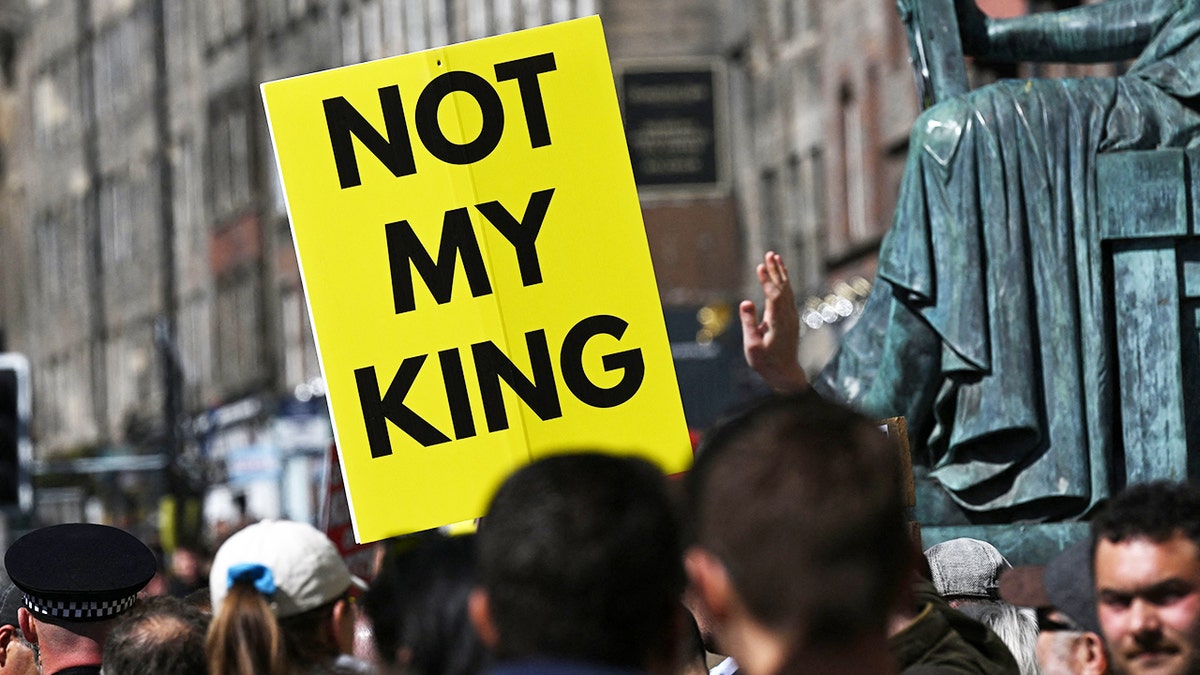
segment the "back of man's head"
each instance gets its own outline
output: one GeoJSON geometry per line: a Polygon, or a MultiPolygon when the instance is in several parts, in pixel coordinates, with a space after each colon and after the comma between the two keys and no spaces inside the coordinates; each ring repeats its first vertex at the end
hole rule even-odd
{"type": "Polygon", "coordinates": [[[154,675],[165,673],[176,675],[204,675],[207,671],[205,644],[207,621],[198,608],[183,601],[169,596],[146,598],[131,611],[116,621],[109,634],[104,646],[103,675],[154,675]]]}
{"type": "Polygon", "coordinates": [[[477,582],[474,535],[447,537],[436,530],[395,539],[363,599],[362,605],[371,621],[375,646],[383,662],[397,670],[415,674],[468,675],[484,671],[488,655],[468,620],[468,599],[477,582]]]}
{"type": "Polygon", "coordinates": [[[756,621],[775,631],[811,645],[847,643],[867,634],[882,632],[889,613],[908,576],[914,551],[906,531],[897,451],[877,424],[843,407],[807,393],[767,399],[715,429],[706,437],[688,481],[688,501],[696,543],[721,561],[739,598],[756,621]]]}
{"type": "Polygon", "coordinates": [[[499,489],[478,532],[479,569],[498,643],[495,648],[498,658],[555,657],[643,669],[673,637],[672,630],[683,586],[679,535],[663,476],[654,465],[639,459],[585,453],[554,456],[534,462],[512,474],[499,489]]]}
{"type": "Polygon", "coordinates": [[[1116,543],[1137,538],[1145,538],[1154,541],[1164,541],[1180,533],[1200,547],[1200,488],[1185,482],[1165,481],[1155,481],[1132,485],[1114,497],[1093,521],[1094,546],[1101,538],[1116,543]]]}

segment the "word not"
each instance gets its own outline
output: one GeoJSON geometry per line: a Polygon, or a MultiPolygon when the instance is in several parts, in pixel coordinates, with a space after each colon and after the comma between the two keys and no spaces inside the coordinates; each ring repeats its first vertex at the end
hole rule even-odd
{"type": "MultiPolygon", "coordinates": [[[[467,71],[449,71],[434,78],[420,92],[415,109],[415,129],[424,148],[436,158],[448,164],[467,165],[484,159],[496,148],[502,137],[505,121],[504,106],[495,88],[480,75],[467,71]],[[444,99],[457,91],[473,98],[482,112],[482,124],[476,138],[463,143],[456,143],[448,138],[439,124],[438,111],[444,99]]],[[[414,151],[398,84],[377,89],[387,136],[382,134],[342,96],[324,99],[323,104],[327,127],[341,190],[362,184],[352,138],[357,138],[396,178],[416,173],[414,151]]],[[[538,75],[556,70],[553,52],[495,64],[494,69],[497,82],[516,80],[520,95],[530,141],[534,149],[552,144],[538,75]]]]}
{"type": "MultiPolygon", "coordinates": [[[[407,220],[387,223],[385,228],[395,313],[400,314],[416,309],[412,271],[416,269],[438,304],[450,302],[457,260],[461,257],[472,296],[477,297],[492,294],[492,289],[479,245],[472,228],[468,208],[462,207],[445,212],[436,262],[424,247],[407,220]]],[[[475,205],[476,209],[514,246],[523,287],[542,283],[541,269],[536,249],[536,242],[555,189],[551,188],[532,193],[523,216],[519,221],[498,200],[475,205]]]]}
{"type": "MultiPolygon", "coordinates": [[[[502,431],[510,427],[501,387],[501,380],[544,422],[563,415],[545,330],[538,329],[524,334],[533,377],[528,377],[490,340],[469,345],[488,432],[502,431]]],[[[627,322],[615,316],[602,314],[584,318],[567,332],[560,350],[559,367],[563,384],[580,401],[595,408],[611,408],[625,403],[639,390],[645,375],[645,363],[640,349],[630,349],[604,355],[601,361],[606,372],[622,371],[621,380],[609,387],[601,387],[589,378],[583,367],[583,352],[589,342],[598,335],[608,335],[620,340],[628,326],[627,322]]],[[[403,359],[387,389],[381,394],[374,365],[358,369],[354,372],[372,459],[393,454],[387,423],[393,424],[421,445],[427,447],[452,440],[404,402],[429,355],[421,354],[403,359]]],[[[462,357],[457,347],[437,352],[455,440],[477,436],[477,432],[468,392],[462,357]]]]}

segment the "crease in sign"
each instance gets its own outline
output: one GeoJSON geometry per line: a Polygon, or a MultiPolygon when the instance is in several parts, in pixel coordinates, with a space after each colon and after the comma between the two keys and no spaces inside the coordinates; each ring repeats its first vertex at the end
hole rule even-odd
{"type": "MultiPolygon", "coordinates": [[[[496,253],[493,248],[487,225],[475,206],[482,201],[477,174],[477,162],[463,161],[467,181],[447,179],[442,187],[452,196],[451,203],[468,214],[471,231],[482,258],[491,289],[485,304],[478,307],[480,324],[489,323],[489,316],[500,328],[499,334],[488,333],[490,341],[495,344],[506,354],[511,354],[511,342],[502,299],[507,292],[496,281],[494,272],[496,253]]],[[[468,387],[469,371],[464,371],[465,360],[475,358],[468,346],[462,345],[444,351],[453,356],[453,364],[447,364],[441,352],[438,353],[438,365],[449,404],[453,396],[458,398],[457,405],[449,405],[452,428],[449,435],[456,441],[471,437],[480,437],[491,433],[484,419],[478,419],[477,412],[485,407],[478,388],[468,387]],[[459,434],[463,424],[469,425],[471,431],[464,436],[459,434]],[[452,378],[444,370],[449,366],[457,369],[452,378]]],[[[421,124],[414,113],[414,128],[436,129],[449,141],[452,134],[460,142],[469,138],[464,117],[464,94],[451,94],[443,97],[434,110],[433,124],[421,124]],[[441,116],[442,106],[449,106],[451,115],[441,116]],[[456,128],[448,129],[443,123],[448,117],[456,128]]],[[[523,407],[518,420],[510,420],[508,430],[520,436],[521,442],[515,442],[511,433],[505,441],[493,440],[491,444],[497,448],[503,447],[508,466],[519,466],[529,460],[530,437],[523,407]]],[[[425,82],[431,82],[445,73],[456,72],[446,48],[428,50],[425,82]]],[[[445,221],[435,221],[437,235],[423,243],[429,251],[438,250],[445,221]]],[[[449,284],[456,294],[461,292],[467,271],[465,263],[449,284]]],[[[409,446],[405,452],[431,449],[429,447],[415,448],[409,446]]],[[[483,111],[481,107],[479,114],[481,127],[483,123],[483,111]]],[[[479,370],[478,364],[474,364],[475,373],[479,370]]]]}
{"type": "MultiPolygon", "coordinates": [[[[527,415],[534,414],[527,405],[518,404],[516,420],[509,419],[508,431],[519,432],[525,446],[519,449],[515,443],[505,443],[505,449],[513,466],[518,466],[531,459],[530,447],[532,442],[527,415]]],[[[501,352],[511,357],[513,341],[509,322],[506,316],[502,295],[506,295],[509,291],[495,283],[495,273],[488,273],[493,282],[493,301],[491,308],[500,327],[500,334],[492,338],[492,344],[496,343],[498,337],[501,344],[497,345],[501,352]]],[[[496,256],[493,251],[492,238],[477,217],[472,217],[472,227],[485,261],[485,268],[491,271],[496,270],[496,256]]],[[[467,167],[469,199],[458,199],[459,204],[479,205],[483,202],[479,184],[477,163],[473,162],[467,167]]],[[[444,98],[440,105],[451,104],[453,112],[453,118],[457,125],[457,133],[460,140],[468,138],[464,116],[464,107],[459,96],[444,98]]],[[[448,54],[440,49],[436,59],[436,66],[443,72],[454,72],[448,54]]],[[[481,105],[479,114],[482,137],[486,123],[485,113],[481,105]]],[[[480,393],[481,406],[487,405],[480,393]]],[[[480,366],[476,362],[474,366],[477,374],[480,366]]],[[[501,408],[508,409],[502,399],[501,408]]],[[[473,97],[474,105],[479,105],[478,100],[473,97]]],[[[486,419],[487,413],[485,409],[485,426],[489,426],[486,419]]],[[[534,368],[530,357],[530,372],[534,368]]],[[[475,359],[475,354],[473,350],[470,358],[475,359]]],[[[502,104],[498,109],[503,110],[502,104]]]]}
{"type": "MultiPolygon", "coordinates": [[[[539,423],[563,418],[557,378],[552,364],[546,372],[539,373],[529,341],[529,334],[514,330],[505,310],[505,298],[526,288],[523,263],[518,263],[521,268],[522,284],[520,288],[510,288],[495,283],[493,287],[493,296],[496,300],[492,307],[500,327],[499,341],[495,337],[491,341],[499,351],[522,375],[529,374],[535,387],[546,386],[554,390],[555,407],[550,417],[544,418],[526,398],[508,386],[509,394],[500,393],[499,410],[505,417],[508,431],[518,432],[524,441],[523,452],[514,457],[515,444],[510,443],[506,446],[515,467],[533,459],[534,441],[531,431],[535,424],[529,416],[536,416],[539,423]],[[518,341],[523,343],[516,349],[529,358],[517,358],[513,347],[518,341]],[[513,415],[508,414],[509,407],[506,401],[517,400],[513,415]]],[[[471,102],[465,102],[462,96],[448,97],[442,100],[442,105],[450,103],[459,141],[470,138],[475,128],[469,128],[467,117],[477,105],[479,109],[479,131],[475,141],[468,141],[467,145],[486,138],[488,120],[482,103],[477,96],[471,95],[471,102]]],[[[511,240],[505,243],[504,252],[494,252],[495,233],[474,217],[472,223],[488,270],[492,271],[491,278],[496,280],[497,256],[510,254],[507,247],[513,248],[515,253],[521,252],[511,240]]],[[[509,128],[517,129],[523,125],[514,125],[508,117],[508,108],[499,99],[499,81],[503,79],[519,79],[511,72],[502,78],[499,65],[492,71],[498,81],[494,84],[490,82],[476,92],[488,92],[494,97],[495,110],[504,116],[497,124],[501,135],[509,128]]],[[[486,201],[479,187],[478,162],[470,162],[468,169],[470,199],[458,203],[477,205],[476,212],[486,220],[494,225],[496,221],[477,207],[486,201]]],[[[522,116],[526,117],[524,127],[530,134],[531,150],[536,151],[540,147],[549,145],[549,139],[535,140],[529,115],[530,109],[524,82],[519,80],[522,116]]],[[[535,207],[534,193],[522,208],[516,203],[500,204],[504,210],[523,223],[535,207]]],[[[457,71],[444,51],[438,56],[437,65],[446,72],[471,72],[466,70],[457,71]]],[[[542,214],[539,234],[534,236],[534,256],[537,263],[536,240],[550,215],[550,196],[544,206],[547,212],[542,214]]],[[[551,51],[531,58],[543,59],[549,57],[550,68],[546,71],[537,71],[541,75],[557,69],[551,51]]],[[[487,400],[480,400],[484,408],[485,422],[490,432],[492,411],[487,409],[487,400]]],[[[479,352],[471,349],[476,373],[479,373],[481,366],[477,359],[479,352]]],[[[540,122],[545,125],[545,102],[543,97],[540,108],[543,112],[540,122]]],[[[497,146],[504,141],[502,136],[495,139],[493,144],[497,146]]],[[[549,341],[544,328],[540,333],[543,339],[549,341]]],[[[547,354],[553,353],[548,344],[544,344],[547,354]]],[[[541,97],[540,82],[536,94],[541,97]]],[[[546,64],[543,60],[540,67],[545,68],[546,64]]],[[[498,380],[495,388],[500,391],[498,380]]],[[[555,188],[550,188],[551,195],[555,188]]]]}

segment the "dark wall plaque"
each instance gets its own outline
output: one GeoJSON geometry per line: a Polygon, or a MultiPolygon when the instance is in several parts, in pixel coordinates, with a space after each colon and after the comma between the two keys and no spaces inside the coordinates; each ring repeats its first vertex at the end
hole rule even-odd
{"type": "Polygon", "coordinates": [[[721,182],[722,173],[718,127],[717,73],[711,65],[679,69],[625,68],[620,76],[625,128],[635,177],[638,186],[712,189],[721,182]]]}

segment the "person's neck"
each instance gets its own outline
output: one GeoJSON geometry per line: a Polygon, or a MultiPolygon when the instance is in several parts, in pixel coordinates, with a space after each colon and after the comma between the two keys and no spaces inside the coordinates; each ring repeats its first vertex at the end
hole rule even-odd
{"type": "Polygon", "coordinates": [[[846,675],[850,673],[857,675],[894,675],[897,671],[889,651],[886,636],[880,633],[865,635],[855,640],[831,646],[827,645],[809,645],[798,649],[787,658],[780,669],[775,672],[781,675],[789,675],[793,673],[802,673],[806,675],[846,675]]]}
{"type": "Polygon", "coordinates": [[[53,654],[41,653],[41,668],[40,672],[49,675],[71,668],[88,666],[95,667],[100,665],[102,661],[102,655],[100,649],[85,651],[81,650],[63,654],[53,654]]]}
{"type": "Polygon", "coordinates": [[[814,644],[796,645],[780,634],[755,623],[743,627],[738,633],[729,651],[736,660],[740,671],[750,675],[789,675],[793,673],[808,675],[849,675],[895,675],[896,669],[889,651],[886,637],[881,631],[835,645],[814,644]]]}
{"type": "Polygon", "coordinates": [[[788,654],[788,646],[786,641],[773,631],[743,615],[727,623],[728,630],[721,632],[722,645],[727,649],[726,653],[734,658],[738,665],[739,672],[748,675],[774,675],[780,671],[788,654]]]}
{"type": "Polygon", "coordinates": [[[40,653],[41,672],[49,675],[68,668],[84,666],[99,666],[102,662],[102,643],[90,638],[81,636],[72,636],[73,639],[65,640],[60,638],[52,641],[42,641],[40,653]]]}

